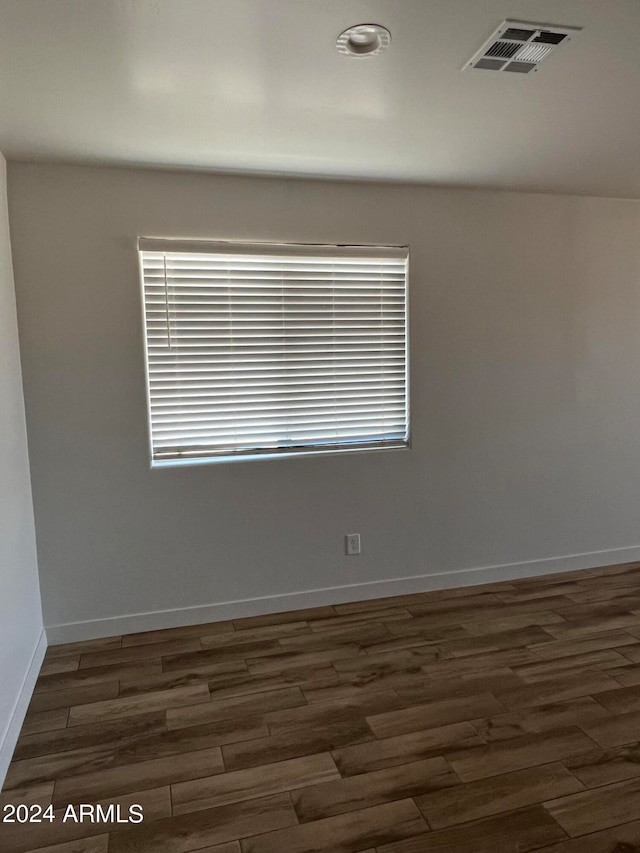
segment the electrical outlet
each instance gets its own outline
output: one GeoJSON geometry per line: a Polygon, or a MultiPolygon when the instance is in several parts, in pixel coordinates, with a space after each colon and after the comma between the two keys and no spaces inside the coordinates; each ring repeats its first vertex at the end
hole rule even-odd
{"type": "Polygon", "coordinates": [[[354,533],[352,534],[346,534],[345,538],[346,550],[346,555],[359,555],[361,552],[361,548],[360,533],[354,533]]]}

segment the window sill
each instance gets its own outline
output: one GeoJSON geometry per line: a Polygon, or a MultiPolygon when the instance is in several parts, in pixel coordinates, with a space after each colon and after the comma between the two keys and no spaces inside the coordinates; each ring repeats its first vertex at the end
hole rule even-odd
{"type": "Polygon", "coordinates": [[[180,467],[186,467],[260,461],[269,461],[281,459],[304,458],[326,456],[338,456],[377,452],[404,450],[411,450],[410,442],[398,442],[400,443],[381,446],[320,450],[312,450],[270,453],[264,452],[245,455],[240,454],[236,455],[179,459],[153,460],[150,466],[152,470],[180,467]]]}

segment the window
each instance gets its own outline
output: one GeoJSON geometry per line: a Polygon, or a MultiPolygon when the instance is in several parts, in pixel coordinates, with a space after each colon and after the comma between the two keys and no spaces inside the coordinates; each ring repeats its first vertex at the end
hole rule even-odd
{"type": "Polygon", "coordinates": [[[210,461],[407,446],[408,442],[407,323],[407,249],[323,246],[217,243],[139,239],[143,281],[152,465],[169,464],[179,460],[210,461]]]}

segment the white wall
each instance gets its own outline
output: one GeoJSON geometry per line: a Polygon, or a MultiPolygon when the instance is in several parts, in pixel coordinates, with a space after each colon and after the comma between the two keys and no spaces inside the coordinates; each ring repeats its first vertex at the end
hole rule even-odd
{"type": "Polygon", "coordinates": [[[42,625],[31,490],[30,483],[15,300],[7,210],[5,159],[0,155],[0,524],[0,788],[12,754],[46,645],[42,625]]]}
{"type": "Polygon", "coordinates": [[[52,631],[58,640],[263,610],[640,558],[640,202],[434,189],[423,187],[317,182],[51,165],[10,165],[10,205],[42,587],[47,627],[106,620],[52,631]],[[412,450],[156,470],[149,470],[140,299],[136,250],[136,235],[341,243],[411,243],[411,362],[413,446],[412,450]],[[357,558],[343,556],[343,533],[361,532],[364,552],[357,558]],[[195,610],[126,621],[118,617],[177,609],[195,610]],[[215,609],[208,605],[284,596],[215,609]],[[292,591],[327,591],[293,598],[292,591]]]}

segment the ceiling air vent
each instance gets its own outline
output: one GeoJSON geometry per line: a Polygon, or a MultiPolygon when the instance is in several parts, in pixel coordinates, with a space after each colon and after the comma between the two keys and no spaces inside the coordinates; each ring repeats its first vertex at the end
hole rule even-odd
{"type": "Polygon", "coordinates": [[[505,21],[475,55],[465,65],[463,70],[478,69],[526,74],[537,70],[540,63],[560,46],[568,42],[574,34],[580,31],[581,27],[566,27],[511,21],[505,21]]]}

